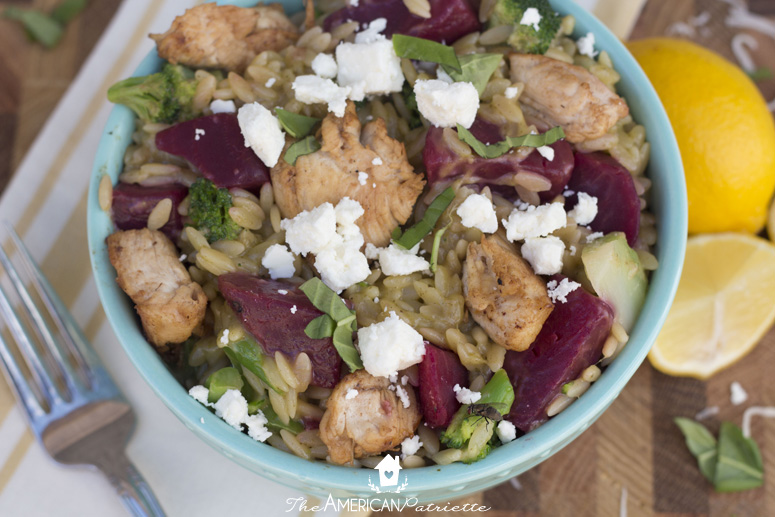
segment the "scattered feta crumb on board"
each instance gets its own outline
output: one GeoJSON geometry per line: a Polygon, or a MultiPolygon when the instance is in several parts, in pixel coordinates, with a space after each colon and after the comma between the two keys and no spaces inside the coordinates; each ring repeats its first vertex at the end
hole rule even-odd
{"type": "Polygon", "coordinates": [[[735,381],[730,384],[730,400],[733,405],[737,406],[742,404],[748,400],[748,395],[746,391],[739,382],[735,381]]]}

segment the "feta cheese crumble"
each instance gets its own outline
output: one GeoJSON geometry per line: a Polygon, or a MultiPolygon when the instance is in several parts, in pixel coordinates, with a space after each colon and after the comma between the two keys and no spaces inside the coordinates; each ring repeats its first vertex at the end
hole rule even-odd
{"type": "Polygon", "coordinates": [[[231,100],[226,100],[216,99],[211,102],[209,107],[213,114],[224,113],[233,113],[237,111],[235,103],[231,100]]]}
{"type": "Polygon", "coordinates": [[[516,428],[512,422],[505,420],[501,420],[496,428],[496,432],[501,442],[505,444],[516,439],[516,428]]]}
{"type": "Polygon", "coordinates": [[[383,161],[380,157],[376,157],[372,160],[372,164],[376,166],[383,165],[383,161]]]}
{"type": "Polygon", "coordinates": [[[382,272],[388,276],[394,276],[407,275],[416,272],[428,270],[430,266],[429,262],[425,259],[417,255],[419,248],[419,244],[410,250],[403,249],[391,243],[388,247],[379,249],[379,261],[382,272]]]}
{"type": "Polygon", "coordinates": [[[381,18],[377,18],[370,22],[368,25],[364,24],[364,29],[355,35],[355,43],[362,44],[372,43],[377,41],[381,41],[386,39],[382,32],[387,28],[387,19],[383,17],[381,18]]]}
{"type": "Polygon", "coordinates": [[[533,7],[529,7],[524,11],[523,16],[520,21],[520,25],[531,25],[537,32],[540,28],[540,24],[542,17],[539,12],[537,8],[533,7]]]}
{"type": "Polygon", "coordinates": [[[576,205],[568,214],[571,217],[580,225],[588,225],[594,220],[598,212],[598,198],[583,192],[578,192],[578,201],[576,205]]]}
{"type": "Polygon", "coordinates": [[[422,361],[425,350],[424,339],[417,331],[398,317],[392,310],[386,320],[358,329],[358,343],[364,367],[371,375],[379,377],[389,377],[397,372],[422,361]]]}
{"type": "Polygon", "coordinates": [[[366,257],[370,260],[374,260],[378,259],[379,255],[380,248],[378,248],[372,243],[367,243],[365,247],[365,253],[366,257]]]}
{"type": "Polygon", "coordinates": [[[436,78],[441,81],[451,84],[451,83],[455,82],[453,78],[444,70],[442,66],[438,66],[436,70],[436,78]]]}
{"type": "Polygon", "coordinates": [[[528,261],[536,274],[545,275],[550,275],[560,273],[562,269],[565,246],[564,242],[558,237],[554,236],[536,237],[527,238],[522,246],[521,252],[524,259],[528,261]]]}
{"type": "Polygon", "coordinates": [[[558,300],[563,303],[567,303],[567,296],[581,286],[581,284],[570,280],[568,278],[564,278],[559,284],[556,280],[552,280],[547,283],[547,293],[553,303],[557,303],[558,300]]]}
{"type": "Polygon", "coordinates": [[[195,131],[195,141],[199,141],[201,138],[202,135],[203,137],[206,133],[205,130],[200,128],[196,128],[195,131]]]}
{"type": "Polygon", "coordinates": [[[247,426],[248,434],[251,438],[260,442],[264,442],[273,435],[266,427],[268,420],[260,410],[254,415],[248,416],[244,422],[247,426]]]}
{"type": "Polygon", "coordinates": [[[403,387],[399,386],[395,386],[396,394],[400,400],[404,408],[410,408],[410,400],[407,391],[403,387]]]}
{"type": "Polygon", "coordinates": [[[272,77],[268,79],[265,84],[265,87],[270,88],[276,83],[276,78],[272,77]]]}
{"type": "Polygon", "coordinates": [[[338,66],[333,56],[325,53],[320,53],[312,60],[311,67],[316,75],[325,79],[332,79],[336,77],[338,70],[338,66]]]}
{"type": "Polygon", "coordinates": [[[737,406],[744,403],[748,400],[748,395],[746,391],[739,382],[731,382],[730,389],[730,400],[733,405],[737,406]]]}
{"type": "Polygon", "coordinates": [[[549,161],[553,161],[555,156],[555,151],[553,147],[547,146],[541,146],[536,149],[539,154],[544,158],[549,161]]]}
{"type": "Polygon", "coordinates": [[[588,57],[593,58],[599,53],[594,50],[595,41],[595,37],[592,32],[588,32],[585,36],[579,37],[576,43],[579,53],[588,57]]]}
{"type": "Polygon", "coordinates": [[[505,97],[508,99],[512,99],[516,98],[519,92],[519,88],[517,87],[507,87],[504,93],[505,97]]]}
{"type": "Polygon", "coordinates": [[[293,305],[290,310],[291,313],[294,314],[298,311],[296,310],[298,310],[296,305],[293,305]]]}
{"type": "Polygon", "coordinates": [[[285,145],[285,134],[277,118],[267,109],[258,102],[243,105],[239,110],[237,117],[242,134],[245,140],[244,145],[251,148],[266,166],[272,168],[277,162],[285,145]]]}
{"type": "Polygon", "coordinates": [[[503,220],[503,225],[507,232],[507,239],[512,242],[530,238],[547,236],[554,231],[563,227],[568,223],[563,203],[551,203],[537,206],[523,204],[514,209],[509,216],[508,220],[503,220]]]}
{"type": "Polygon", "coordinates": [[[332,203],[324,203],[310,211],[303,211],[291,219],[281,220],[281,227],[286,233],[286,242],[293,252],[305,256],[309,253],[317,253],[336,242],[337,232],[336,212],[332,203]]]}
{"type": "Polygon", "coordinates": [[[467,388],[461,387],[458,383],[452,388],[456,395],[456,400],[462,404],[472,404],[477,402],[481,397],[481,393],[479,392],[472,391],[467,388]]]}
{"type": "Polygon", "coordinates": [[[208,401],[209,392],[208,388],[202,385],[197,385],[192,387],[189,391],[189,395],[197,401],[202,404],[211,408],[212,404],[208,401]]]}
{"type": "Polygon", "coordinates": [[[234,389],[230,389],[225,392],[213,406],[217,416],[221,418],[227,423],[238,430],[242,431],[242,425],[248,417],[248,406],[246,400],[239,390],[234,389]]]}
{"type": "Polygon", "coordinates": [[[368,174],[365,172],[360,171],[359,173],[358,171],[358,181],[361,186],[365,186],[367,184],[368,178],[368,174]]]}
{"type": "Polygon", "coordinates": [[[349,388],[345,396],[345,400],[350,400],[355,398],[358,394],[358,390],[354,389],[350,389],[349,388]]]}
{"type": "Polygon", "coordinates": [[[288,293],[288,291],[283,289],[279,289],[278,292],[279,294],[283,295],[287,295],[288,293]]]}
{"type": "Polygon", "coordinates": [[[229,334],[230,332],[228,328],[224,329],[219,339],[219,343],[223,346],[227,346],[229,343],[229,334]]]}
{"type": "Polygon", "coordinates": [[[470,128],[474,121],[479,107],[479,94],[471,82],[456,82],[451,84],[437,79],[435,80],[417,80],[414,86],[419,112],[435,126],[440,127],[454,127],[459,124],[466,128],[470,128]]]}
{"type": "Polygon", "coordinates": [[[592,233],[586,237],[586,243],[590,243],[604,236],[603,232],[595,232],[593,233],[592,233]]]}
{"type": "Polygon", "coordinates": [[[384,39],[363,43],[340,43],[336,49],[336,60],[338,64],[337,80],[340,86],[350,88],[349,98],[355,101],[362,101],[366,95],[379,94],[384,94],[401,91],[404,81],[400,58],[396,55],[392,41],[384,39]]]}
{"type": "Polygon", "coordinates": [[[497,231],[498,227],[498,223],[497,216],[492,201],[482,194],[473,194],[468,196],[458,208],[456,212],[461,218],[461,223],[468,228],[476,228],[485,233],[493,233],[497,231]]]}
{"type": "Polygon", "coordinates": [[[402,453],[401,451],[402,458],[416,454],[423,445],[423,442],[420,441],[419,435],[415,435],[412,437],[407,438],[402,441],[401,445],[402,453]]]}
{"type": "Polygon", "coordinates": [[[269,272],[270,276],[273,280],[277,279],[293,277],[295,273],[294,256],[284,244],[274,244],[266,250],[261,263],[269,272]]]}
{"type": "Polygon", "coordinates": [[[342,117],[345,111],[347,98],[351,93],[350,87],[341,87],[335,83],[331,79],[327,79],[314,75],[297,76],[292,85],[297,101],[307,104],[325,103],[328,107],[328,111],[333,113],[338,117],[342,117]]]}

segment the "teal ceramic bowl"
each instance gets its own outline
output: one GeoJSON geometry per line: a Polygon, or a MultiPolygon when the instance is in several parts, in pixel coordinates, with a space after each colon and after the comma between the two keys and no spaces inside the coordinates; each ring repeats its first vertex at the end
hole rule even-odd
{"type": "MultiPolygon", "coordinates": [[[[484,459],[471,465],[434,466],[405,471],[407,486],[400,496],[426,502],[452,499],[499,484],[537,465],[567,445],[583,432],[609,407],[644,360],[663,323],[674,296],[683,263],[687,230],[687,201],[681,158],[671,126],[658,97],[642,70],[620,41],[596,19],[571,0],[553,0],[552,4],[559,12],[576,16],[576,38],[590,31],[595,34],[598,48],[608,51],[622,77],[618,90],[627,100],[634,118],[645,126],[652,149],[648,175],[653,181],[651,208],[657,217],[659,234],[656,252],[660,266],[653,274],[646,302],[628,343],[620,355],[580,399],[536,430],[494,451],[484,459]]],[[[101,299],[108,318],[129,357],[146,381],[176,416],[200,438],[238,464],[271,480],[315,496],[354,497],[386,497],[390,494],[376,495],[369,487],[369,477],[377,474],[369,469],[354,469],[307,461],[256,441],[230,427],[189,396],[184,388],[175,380],[141,332],[131,302],[115,283],[115,272],[108,260],[105,238],[115,230],[109,216],[99,208],[97,195],[98,185],[103,174],[109,174],[114,182],[122,168],[122,158],[133,131],[133,113],[123,106],[116,106],[111,113],[102,136],[92,173],[88,204],[88,236],[93,269],[101,299]]],[[[153,52],[137,68],[134,75],[145,75],[159,70],[161,61],[153,52]]],[[[301,0],[287,0],[282,2],[291,13],[301,8],[301,0]]]]}

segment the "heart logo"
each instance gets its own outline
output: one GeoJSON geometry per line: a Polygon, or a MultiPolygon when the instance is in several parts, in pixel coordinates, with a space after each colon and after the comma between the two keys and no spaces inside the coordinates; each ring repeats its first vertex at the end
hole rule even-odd
{"type": "Polygon", "coordinates": [[[394,471],[385,471],[384,474],[385,478],[388,479],[392,478],[395,473],[394,471]]]}

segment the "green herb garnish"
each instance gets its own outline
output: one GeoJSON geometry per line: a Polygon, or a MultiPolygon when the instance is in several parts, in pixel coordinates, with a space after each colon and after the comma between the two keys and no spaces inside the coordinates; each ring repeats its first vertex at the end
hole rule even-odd
{"type": "Polygon", "coordinates": [[[63,0],[53,11],[51,15],[52,19],[64,26],[79,14],[88,4],[88,0],[63,0]]]}
{"type": "Polygon", "coordinates": [[[354,311],[348,308],[341,298],[318,278],[314,277],[300,286],[300,288],[316,308],[326,314],[311,321],[305,329],[305,334],[312,339],[333,338],[333,343],[340,356],[348,366],[351,372],[363,368],[363,364],[357,349],[353,346],[352,333],[357,330],[357,323],[354,311]]]}
{"type": "Polygon", "coordinates": [[[226,355],[234,366],[240,366],[252,372],[271,389],[279,394],[285,394],[270,381],[263,368],[263,364],[265,355],[258,344],[252,340],[245,339],[235,342],[231,342],[223,349],[226,355]]]}
{"type": "Polygon", "coordinates": [[[496,158],[506,153],[511,149],[515,147],[540,147],[551,144],[565,137],[563,129],[558,126],[553,128],[542,134],[529,134],[518,137],[508,137],[504,140],[500,142],[488,145],[478,140],[469,130],[458,124],[457,126],[459,139],[467,144],[480,156],[489,159],[496,158]]]}
{"type": "Polygon", "coordinates": [[[240,391],[244,387],[244,382],[241,374],[235,367],[226,367],[218,370],[209,375],[205,382],[205,386],[209,389],[208,400],[211,404],[217,402],[228,390],[233,389],[240,391]]]}
{"type": "Polygon", "coordinates": [[[444,70],[456,81],[463,82],[471,82],[481,97],[487,84],[492,75],[498,67],[503,57],[501,54],[470,54],[459,57],[461,71],[460,73],[448,66],[443,66],[444,70]]]}
{"type": "Polygon", "coordinates": [[[717,492],[735,492],[760,487],[763,483],[763,465],[760,451],[756,443],[751,439],[745,437],[739,427],[729,422],[722,422],[718,442],[703,425],[687,418],[676,418],[675,422],[683,433],[688,447],[697,460],[700,471],[714,486],[717,492]]]}
{"type": "Polygon", "coordinates": [[[321,119],[294,113],[281,108],[277,108],[276,111],[277,118],[282,126],[288,134],[295,138],[301,138],[306,137],[310,133],[312,129],[321,119]]]}
{"type": "Polygon", "coordinates": [[[761,67],[757,69],[747,73],[750,78],[754,81],[760,81],[769,79],[773,77],[773,72],[770,68],[766,67],[761,67]]]}
{"type": "Polygon", "coordinates": [[[462,68],[453,48],[448,46],[431,40],[398,34],[394,34],[392,39],[395,52],[399,57],[437,63],[445,66],[456,72],[462,73],[462,68]]]}
{"type": "Polygon", "coordinates": [[[455,197],[455,190],[451,187],[449,187],[436,197],[427,209],[422,219],[414,225],[401,234],[397,227],[392,233],[393,241],[396,245],[407,250],[411,249],[421,241],[428,234],[432,231],[440,217],[455,197]]]}
{"type": "Polygon", "coordinates": [[[3,17],[19,22],[24,28],[30,38],[40,43],[48,48],[53,48],[59,41],[63,34],[63,27],[55,20],[51,17],[39,11],[22,9],[15,7],[7,7],[3,12],[3,17]]]}
{"type": "Polygon", "coordinates": [[[315,152],[321,148],[321,144],[316,140],[314,136],[308,136],[302,140],[296,142],[289,147],[285,153],[284,160],[291,165],[295,165],[296,160],[301,156],[311,154],[315,152]]]}
{"type": "Polygon", "coordinates": [[[430,260],[430,270],[433,274],[436,270],[441,239],[448,228],[449,224],[438,230],[435,234],[430,260]]]}

